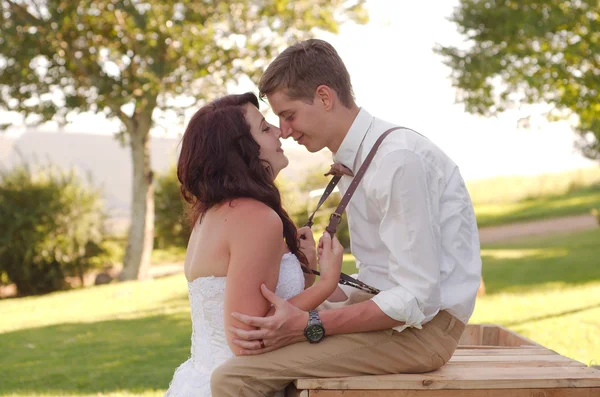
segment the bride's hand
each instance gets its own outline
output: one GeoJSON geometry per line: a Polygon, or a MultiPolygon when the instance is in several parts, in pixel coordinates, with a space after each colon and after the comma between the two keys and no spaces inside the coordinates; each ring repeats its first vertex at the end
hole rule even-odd
{"type": "Polygon", "coordinates": [[[318,255],[319,259],[318,261],[321,275],[321,280],[325,282],[337,285],[340,276],[343,259],[343,247],[335,235],[333,237],[326,231],[319,241],[318,255]]]}
{"type": "Polygon", "coordinates": [[[317,270],[317,259],[316,244],[313,235],[312,230],[307,226],[302,227],[297,230],[297,235],[299,243],[299,248],[301,252],[305,255],[308,260],[308,267],[313,270],[317,270]]]}

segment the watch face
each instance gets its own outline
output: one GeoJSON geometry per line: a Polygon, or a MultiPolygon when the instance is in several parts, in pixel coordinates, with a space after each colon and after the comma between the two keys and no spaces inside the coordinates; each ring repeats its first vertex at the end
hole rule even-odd
{"type": "Polygon", "coordinates": [[[322,326],[318,325],[311,325],[307,327],[305,331],[305,335],[309,341],[315,341],[313,342],[320,341],[324,336],[324,329],[322,326]]]}

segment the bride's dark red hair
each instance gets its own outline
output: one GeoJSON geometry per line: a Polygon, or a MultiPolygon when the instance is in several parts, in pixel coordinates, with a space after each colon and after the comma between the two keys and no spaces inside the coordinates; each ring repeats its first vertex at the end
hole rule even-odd
{"type": "Polygon", "coordinates": [[[240,95],[229,95],[209,103],[197,111],[190,121],[184,134],[177,169],[177,175],[181,185],[182,196],[190,205],[190,221],[193,226],[213,206],[235,198],[252,198],[266,204],[278,214],[283,224],[283,236],[290,251],[296,255],[302,263],[307,264],[306,258],[299,250],[296,227],[282,206],[280,193],[265,162],[259,158],[260,147],[251,134],[250,127],[245,117],[245,105],[250,104],[259,109],[259,103],[257,98],[252,92],[240,95]]]}

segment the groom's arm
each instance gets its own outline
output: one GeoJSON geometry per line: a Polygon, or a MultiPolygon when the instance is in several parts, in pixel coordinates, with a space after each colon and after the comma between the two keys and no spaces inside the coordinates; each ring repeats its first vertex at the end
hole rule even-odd
{"type": "Polygon", "coordinates": [[[343,334],[361,332],[366,332],[393,328],[404,325],[405,323],[393,319],[384,313],[371,299],[363,302],[341,308],[319,311],[320,318],[326,331],[327,335],[343,334]]]}

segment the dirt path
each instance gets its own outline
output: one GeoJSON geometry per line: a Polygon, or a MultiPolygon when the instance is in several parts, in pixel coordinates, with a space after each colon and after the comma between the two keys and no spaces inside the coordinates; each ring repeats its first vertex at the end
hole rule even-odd
{"type": "Polygon", "coordinates": [[[564,233],[588,230],[599,227],[596,220],[591,214],[583,214],[585,215],[570,216],[545,220],[539,220],[535,221],[487,227],[480,229],[480,239],[481,243],[487,243],[512,240],[530,236],[535,236],[548,235],[556,233],[564,233]]]}

